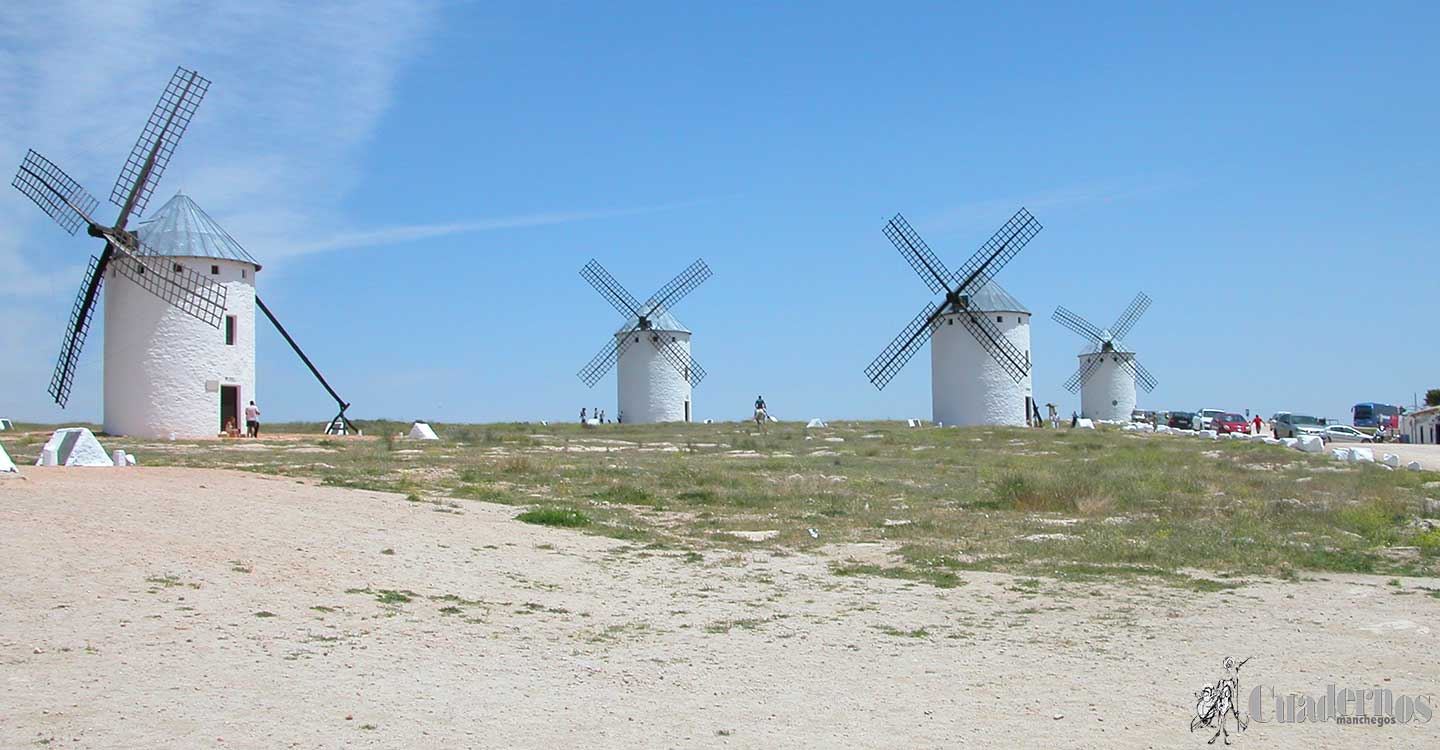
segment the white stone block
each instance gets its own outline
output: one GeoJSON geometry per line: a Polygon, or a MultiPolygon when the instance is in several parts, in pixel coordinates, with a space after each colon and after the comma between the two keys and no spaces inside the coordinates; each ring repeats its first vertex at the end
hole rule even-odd
{"type": "Polygon", "coordinates": [[[1093,420],[1086,418],[1082,418],[1077,421],[1077,428],[1082,429],[1095,429],[1095,424],[1093,420]]]}
{"type": "Polygon", "coordinates": [[[118,468],[123,468],[127,466],[125,459],[125,451],[121,449],[112,450],[111,459],[114,465],[118,468]]]}
{"type": "Polygon", "coordinates": [[[1325,449],[1324,441],[1318,436],[1303,436],[1299,438],[1298,449],[1304,452],[1313,453],[1323,453],[1325,449]]]}
{"type": "Polygon", "coordinates": [[[1350,450],[1347,448],[1330,448],[1330,454],[1334,459],[1342,461],[1350,461],[1350,450]]]}
{"type": "Polygon", "coordinates": [[[412,426],[409,436],[411,439],[426,440],[436,440],[440,439],[429,424],[423,421],[416,421],[412,426]]]}
{"type": "Polygon", "coordinates": [[[1384,453],[1381,460],[1384,465],[1394,468],[1398,468],[1400,464],[1400,458],[1396,454],[1388,453],[1384,453]]]}
{"type": "Polygon", "coordinates": [[[2,445],[0,445],[0,473],[18,473],[18,469],[2,445]]]}
{"type": "Polygon", "coordinates": [[[1218,433],[1214,430],[1202,430],[1197,434],[1202,438],[1214,440],[1214,439],[1218,439],[1218,433]]]}
{"type": "Polygon", "coordinates": [[[1299,441],[1297,438],[1289,437],[1280,439],[1278,442],[1285,447],[1290,448],[1298,448],[1299,441]]]}
{"type": "Polygon", "coordinates": [[[1375,459],[1372,449],[1363,447],[1352,447],[1348,449],[1349,453],[1349,461],[1358,463],[1374,463],[1375,459]]]}
{"type": "Polygon", "coordinates": [[[807,428],[824,428],[827,426],[825,422],[818,418],[813,418],[806,424],[807,428]]]}
{"type": "Polygon", "coordinates": [[[37,465],[87,466],[114,466],[113,461],[90,430],[86,428],[63,428],[54,432],[43,448],[37,465]]]}
{"type": "Polygon", "coordinates": [[[1420,462],[1416,461],[1412,461],[1406,464],[1406,469],[1413,471],[1421,471],[1422,469],[1420,462]]]}

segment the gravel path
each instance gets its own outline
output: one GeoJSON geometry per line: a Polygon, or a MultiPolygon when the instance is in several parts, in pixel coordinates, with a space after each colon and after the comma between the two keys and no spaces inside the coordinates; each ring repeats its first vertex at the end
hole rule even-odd
{"type": "MultiPolygon", "coordinates": [[[[25,480],[0,480],[0,663],[0,747],[815,747],[1202,747],[1209,736],[1188,731],[1196,691],[1221,677],[1224,656],[1253,657],[1241,672],[1242,698],[1257,684],[1319,696],[1328,686],[1390,689],[1396,696],[1440,693],[1440,601],[1419,588],[1440,582],[1326,575],[1302,582],[1254,581],[1233,592],[1199,593],[1156,585],[1031,582],[996,574],[965,574],[966,586],[949,590],[884,578],[836,577],[827,566],[846,557],[883,558],[884,550],[828,548],[829,556],[704,551],[702,557],[514,522],[512,507],[463,501],[456,507],[240,473],[157,468],[80,470],[25,468],[25,480]]],[[[1440,719],[1382,728],[1252,721],[1236,747],[1437,747],[1440,719]]]]}

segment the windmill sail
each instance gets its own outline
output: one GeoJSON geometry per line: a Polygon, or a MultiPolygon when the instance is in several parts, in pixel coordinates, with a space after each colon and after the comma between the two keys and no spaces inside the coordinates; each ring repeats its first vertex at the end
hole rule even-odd
{"type": "Polygon", "coordinates": [[[1028,355],[1021,352],[971,299],[982,292],[1001,269],[1043,228],[1026,209],[1021,208],[955,272],[950,271],[899,213],[885,225],[884,233],[930,290],[945,297],[942,305],[931,304],[910,322],[865,370],[866,377],[881,390],[931,337],[936,321],[948,313],[958,316],[981,347],[1018,383],[1028,376],[1030,368],[1028,355]]]}
{"type": "Polygon", "coordinates": [[[211,83],[194,71],[179,67],[173,75],[147,121],[115,183],[109,200],[122,210],[115,226],[123,228],[131,214],[143,214],[153,191],[211,83]]]}
{"type": "Polygon", "coordinates": [[[90,328],[95,300],[103,283],[104,264],[101,259],[92,256],[83,283],[73,306],[65,335],[49,389],[49,393],[58,405],[64,408],[68,402],[81,351],[90,328]]]}
{"type": "Polygon", "coordinates": [[[80,227],[90,224],[89,214],[93,213],[99,201],[57,166],[35,151],[29,150],[23,160],[12,185],[29,198],[66,231],[73,236],[80,227]]]}

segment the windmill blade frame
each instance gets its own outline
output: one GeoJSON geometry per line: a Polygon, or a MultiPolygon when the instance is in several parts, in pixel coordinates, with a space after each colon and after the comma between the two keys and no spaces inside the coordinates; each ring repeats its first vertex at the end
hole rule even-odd
{"type": "Polygon", "coordinates": [[[141,215],[147,206],[152,193],[206,93],[211,82],[194,71],[179,66],[162,93],[115,182],[109,201],[122,208],[115,227],[123,228],[131,215],[141,215]]]}
{"type": "Polygon", "coordinates": [[[951,276],[955,284],[954,294],[967,294],[979,289],[999,272],[1043,227],[1023,206],[951,276]]]}
{"type": "Polygon", "coordinates": [[[1152,392],[1158,383],[1154,376],[1137,361],[1133,355],[1126,357],[1120,357],[1120,363],[1132,376],[1137,384],[1141,386],[1147,393],[1152,392]]]}
{"type": "Polygon", "coordinates": [[[116,258],[111,259],[119,273],[149,292],[184,313],[218,330],[223,323],[228,293],[225,287],[196,272],[176,263],[167,271],[160,267],[161,258],[137,239],[135,247],[140,252],[132,252],[120,237],[107,234],[116,258]]]}
{"type": "Polygon", "coordinates": [[[1002,367],[1018,384],[1029,374],[1030,365],[1028,357],[1021,353],[989,318],[987,313],[972,311],[965,311],[958,315],[962,322],[970,331],[977,341],[1002,367]]]}
{"type": "Polygon", "coordinates": [[[1079,390],[1080,388],[1089,378],[1098,367],[1101,359],[1098,355],[1088,359],[1078,366],[1076,372],[1064,383],[1064,387],[1069,391],[1073,393],[1079,390]]]}
{"type": "Polygon", "coordinates": [[[23,159],[11,185],[32,201],[64,230],[73,236],[81,226],[88,226],[94,223],[90,216],[100,202],[82,186],[56,165],[31,148],[23,159]]]}
{"type": "Polygon", "coordinates": [[[628,332],[623,336],[612,336],[609,341],[577,374],[580,379],[592,388],[618,360],[619,356],[629,347],[633,334],[641,332],[641,328],[637,327],[628,332]]]}
{"type": "Polygon", "coordinates": [[[702,366],[673,340],[661,342],[658,334],[651,333],[650,340],[657,350],[676,370],[679,375],[690,383],[692,388],[698,386],[707,374],[702,366]]]}
{"type": "Polygon", "coordinates": [[[952,279],[952,274],[901,214],[897,213],[885,226],[884,233],[921,279],[936,294],[948,294],[951,290],[948,285],[952,279]]]}
{"type": "Polygon", "coordinates": [[[1091,339],[1096,345],[1103,345],[1107,340],[1104,333],[1084,318],[1062,306],[1058,306],[1052,316],[1053,320],[1083,337],[1091,339]]]}
{"type": "Polygon", "coordinates": [[[48,391],[57,405],[64,408],[68,402],[79,360],[93,317],[94,303],[102,285],[106,263],[105,259],[91,256],[85,278],[75,300],[50,385],[48,391]]]}
{"type": "Polygon", "coordinates": [[[596,260],[592,258],[580,271],[580,275],[614,308],[623,315],[640,317],[640,302],[622,285],[596,260]]]}
{"type": "Polygon", "coordinates": [[[928,302],[924,309],[903,328],[900,332],[864,370],[867,377],[879,390],[883,390],[888,383],[932,336],[941,309],[933,302],[928,302]]]}
{"type": "Polygon", "coordinates": [[[655,317],[687,295],[713,275],[710,269],[703,259],[698,259],[652,295],[647,301],[644,308],[647,317],[655,317]]]}
{"type": "Polygon", "coordinates": [[[1118,341],[1124,337],[1143,314],[1147,311],[1151,304],[1151,300],[1142,290],[1132,301],[1117,319],[1110,329],[1112,341],[1118,341]]]}

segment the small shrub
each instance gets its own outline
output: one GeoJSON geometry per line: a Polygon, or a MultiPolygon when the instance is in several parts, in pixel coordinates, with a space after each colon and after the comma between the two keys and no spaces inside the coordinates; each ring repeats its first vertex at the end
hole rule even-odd
{"type": "Polygon", "coordinates": [[[586,526],[591,523],[590,519],[580,511],[573,509],[551,508],[532,509],[520,514],[515,518],[523,522],[541,525],[572,528],[586,526]]]}

